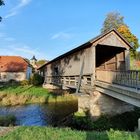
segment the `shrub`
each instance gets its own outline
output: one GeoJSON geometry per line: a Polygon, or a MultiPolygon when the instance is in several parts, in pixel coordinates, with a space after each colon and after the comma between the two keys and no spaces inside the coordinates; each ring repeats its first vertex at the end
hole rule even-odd
{"type": "Polygon", "coordinates": [[[110,128],[113,128],[115,130],[119,130],[134,131],[138,124],[136,123],[138,123],[138,119],[140,116],[140,109],[136,108],[134,109],[136,110],[129,112],[127,112],[113,116],[111,117],[112,116],[103,115],[95,121],[92,121],[88,115],[85,116],[81,115],[77,115],[77,114],[73,116],[71,127],[79,130],[94,130],[99,131],[110,130],[110,128]]]}
{"type": "Polygon", "coordinates": [[[92,122],[89,116],[86,112],[80,113],[76,112],[73,117],[72,120],[72,125],[71,123],[72,127],[73,128],[80,130],[92,130],[92,122]]]}
{"type": "Polygon", "coordinates": [[[10,125],[14,126],[16,121],[16,117],[12,115],[8,115],[6,116],[0,116],[0,126],[12,126],[10,125]]]}
{"type": "Polygon", "coordinates": [[[10,79],[7,83],[7,85],[18,85],[19,83],[19,82],[13,79],[10,79]]]}
{"type": "Polygon", "coordinates": [[[43,84],[44,80],[44,78],[40,75],[36,73],[32,75],[30,79],[30,83],[35,86],[38,86],[43,84]]]}
{"type": "Polygon", "coordinates": [[[29,81],[30,80],[24,80],[20,82],[21,87],[22,86],[26,86],[30,84],[29,81]]]}

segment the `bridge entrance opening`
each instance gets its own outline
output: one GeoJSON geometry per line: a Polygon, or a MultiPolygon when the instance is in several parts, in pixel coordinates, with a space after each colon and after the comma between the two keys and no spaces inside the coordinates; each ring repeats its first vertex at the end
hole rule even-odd
{"type": "Polygon", "coordinates": [[[113,46],[101,45],[97,45],[96,48],[96,69],[103,70],[125,70],[125,48],[117,47],[113,46]]]}

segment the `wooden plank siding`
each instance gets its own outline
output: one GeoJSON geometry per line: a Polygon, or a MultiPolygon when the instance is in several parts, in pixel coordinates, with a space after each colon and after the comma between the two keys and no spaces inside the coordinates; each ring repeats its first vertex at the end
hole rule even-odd
{"type": "Polygon", "coordinates": [[[124,40],[122,36],[114,30],[99,36],[74,49],[54,59],[45,65],[45,78],[44,85],[47,84],[69,85],[76,87],[78,83],[78,79],[80,76],[81,68],[83,67],[82,74],[81,86],[88,85],[92,86],[93,88],[96,78],[96,69],[103,70],[128,70],[129,66],[129,50],[131,47],[128,43],[128,42],[124,40]],[[83,65],[82,67],[83,62],[84,60],[84,67],[83,65]]]}

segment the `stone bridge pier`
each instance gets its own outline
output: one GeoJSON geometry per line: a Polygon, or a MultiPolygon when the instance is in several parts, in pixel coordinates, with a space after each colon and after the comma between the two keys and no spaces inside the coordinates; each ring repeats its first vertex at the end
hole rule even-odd
{"type": "Polygon", "coordinates": [[[95,119],[99,117],[104,114],[107,115],[113,116],[114,115],[123,113],[128,111],[132,111],[134,110],[134,106],[125,102],[119,100],[110,96],[109,96],[97,91],[96,91],[91,95],[84,95],[78,96],[78,111],[81,112],[86,112],[88,111],[89,115],[90,113],[91,118],[95,119]]]}

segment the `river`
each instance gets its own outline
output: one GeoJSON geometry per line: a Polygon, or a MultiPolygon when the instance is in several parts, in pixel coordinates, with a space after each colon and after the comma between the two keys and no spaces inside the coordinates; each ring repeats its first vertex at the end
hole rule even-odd
{"type": "Polygon", "coordinates": [[[1,106],[0,109],[0,115],[13,115],[16,117],[17,121],[16,120],[16,125],[25,126],[42,126],[53,125],[60,121],[67,116],[77,111],[78,106],[76,101],[70,101],[68,102],[58,102],[46,104],[34,104],[15,106],[6,106],[8,107],[1,106]]]}

